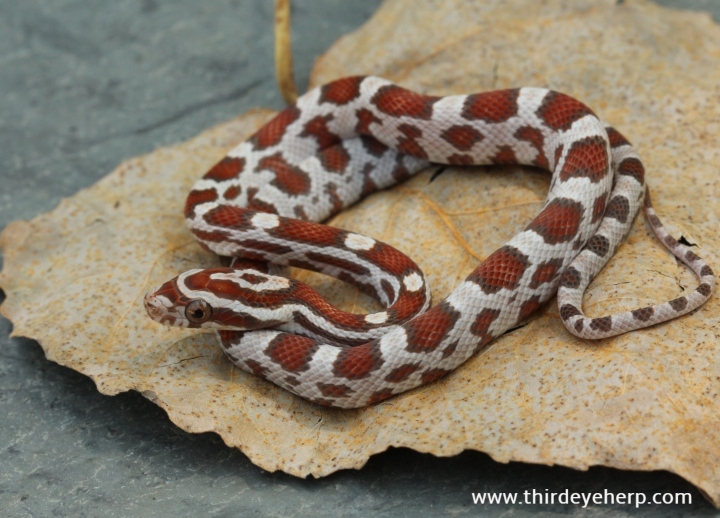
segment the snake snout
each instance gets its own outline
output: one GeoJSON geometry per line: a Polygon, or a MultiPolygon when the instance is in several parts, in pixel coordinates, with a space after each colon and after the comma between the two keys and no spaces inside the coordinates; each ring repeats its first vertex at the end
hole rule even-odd
{"type": "Polygon", "coordinates": [[[160,299],[160,298],[156,296],[154,292],[150,292],[145,295],[144,300],[144,306],[149,316],[155,321],[160,322],[166,317],[168,313],[167,309],[160,299]]]}

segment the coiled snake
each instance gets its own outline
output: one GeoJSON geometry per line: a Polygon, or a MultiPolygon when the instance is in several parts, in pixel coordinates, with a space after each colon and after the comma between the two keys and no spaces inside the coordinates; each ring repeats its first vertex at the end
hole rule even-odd
{"type": "Polygon", "coordinates": [[[527,318],[556,292],[565,327],[580,338],[600,339],[666,321],[698,308],[710,297],[716,280],[710,267],[666,232],[651,206],[642,163],[630,143],[583,104],[567,95],[540,88],[524,88],[445,97],[419,95],[378,77],[345,77],[308,92],[233,150],[196,183],[186,202],[185,219],[203,248],[237,259],[230,267],[187,271],[144,297],[149,316],[162,324],[217,330],[226,356],[235,364],[306,399],[324,405],[347,408],[369,405],[445,376],[497,336],[527,318]],[[318,223],[369,194],[408,178],[431,163],[463,165],[504,164],[536,165],[554,173],[545,206],[526,228],[482,262],[445,300],[430,309],[430,292],[422,272],[411,259],[380,241],[318,223]],[[700,277],[700,284],[693,292],[668,302],[602,318],[585,318],[580,305],[585,288],[625,239],[642,204],[650,224],[662,243],[700,277]],[[349,314],[336,309],[311,288],[281,275],[273,265],[292,265],[324,273],[352,283],[381,301],[387,309],[370,315],[349,314]]]}

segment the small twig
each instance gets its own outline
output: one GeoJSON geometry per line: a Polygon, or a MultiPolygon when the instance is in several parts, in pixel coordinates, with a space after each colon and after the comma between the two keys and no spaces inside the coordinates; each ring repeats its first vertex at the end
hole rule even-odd
{"type": "Polygon", "coordinates": [[[295,102],[298,96],[297,90],[293,74],[292,50],[291,45],[290,10],[290,0],[275,0],[275,58],[276,78],[280,92],[287,104],[291,104],[295,102]]]}

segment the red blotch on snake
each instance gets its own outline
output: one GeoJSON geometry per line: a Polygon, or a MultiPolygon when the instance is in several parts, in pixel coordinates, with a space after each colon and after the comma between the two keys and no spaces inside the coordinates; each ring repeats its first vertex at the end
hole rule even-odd
{"type": "Polygon", "coordinates": [[[541,131],[537,128],[530,126],[523,126],[516,131],[514,136],[518,139],[530,143],[537,151],[537,155],[533,160],[533,164],[538,167],[549,170],[550,166],[547,158],[544,153],[544,137],[541,131]]]}
{"type": "Polygon", "coordinates": [[[521,307],[518,318],[518,322],[524,321],[541,306],[538,296],[535,296],[530,299],[524,302],[521,307]]]}
{"type": "Polygon", "coordinates": [[[275,177],[270,183],[286,194],[296,196],[306,194],[310,191],[311,181],[309,175],[301,169],[288,163],[284,158],[281,153],[276,153],[270,156],[264,157],[260,160],[256,169],[258,171],[265,169],[269,170],[275,173],[275,177]]]}
{"type": "Polygon", "coordinates": [[[217,198],[217,191],[214,189],[207,189],[203,190],[192,190],[187,199],[184,211],[185,218],[195,218],[195,210],[196,206],[205,203],[215,201],[217,198]]]}
{"type": "Polygon", "coordinates": [[[439,98],[419,94],[395,85],[387,85],[380,88],[372,98],[370,102],[376,106],[380,111],[388,115],[398,117],[405,116],[420,119],[430,119],[433,113],[432,106],[439,98]]]}
{"type": "Polygon", "coordinates": [[[351,380],[362,379],[374,370],[379,368],[382,364],[382,359],[379,354],[379,350],[376,350],[376,346],[375,342],[371,342],[355,347],[348,347],[341,350],[333,364],[333,372],[336,376],[345,378],[351,380]]]}
{"type": "Polygon", "coordinates": [[[248,141],[253,144],[254,149],[260,150],[277,145],[282,139],[287,132],[287,128],[300,117],[300,110],[295,106],[289,106],[279,113],[270,121],[253,135],[248,141]]]}
{"type": "Polygon", "coordinates": [[[293,335],[285,333],[281,333],[271,341],[265,350],[265,354],[285,370],[291,372],[303,372],[309,368],[309,363],[317,349],[318,345],[316,340],[298,335],[293,335]]]}
{"type": "Polygon", "coordinates": [[[424,314],[406,323],[405,327],[407,335],[407,343],[406,350],[415,353],[424,353],[432,351],[436,349],[444,339],[460,317],[460,313],[453,308],[449,303],[443,302],[424,314]]]}
{"type": "Polygon", "coordinates": [[[473,156],[466,154],[453,154],[447,157],[448,163],[454,165],[473,165],[474,161],[473,156]]]}
{"type": "Polygon", "coordinates": [[[555,130],[567,131],[571,127],[573,123],[587,115],[594,115],[592,111],[585,105],[579,101],[573,98],[561,93],[550,91],[544,98],[537,114],[547,126],[555,130]]]}
{"type": "Polygon", "coordinates": [[[557,244],[571,241],[577,233],[583,218],[583,208],[581,203],[567,198],[554,198],[530,224],[527,228],[534,231],[542,237],[547,244],[557,244]]]}
{"type": "Polygon", "coordinates": [[[350,155],[341,142],[337,144],[322,150],[318,152],[317,156],[325,170],[331,172],[341,173],[345,172],[350,160],[350,155]]]}
{"type": "Polygon", "coordinates": [[[381,123],[380,119],[375,116],[373,112],[365,108],[361,108],[356,111],[357,123],[355,129],[358,134],[363,135],[372,135],[372,132],[370,130],[370,125],[374,123],[381,123]]]}
{"type": "Polygon", "coordinates": [[[529,265],[528,257],[517,249],[506,245],[493,253],[474,270],[467,279],[479,285],[485,293],[492,294],[504,289],[513,290],[516,288],[526,269],[529,265]]]}
{"type": "Polygon", "coordinates": [[[422,383],[425,384],[433,382],[445,376],[451,372],[450,370],[440,369],[430,369],[422,374],[422,383]]]}
{"type": "Polygon", "coordinates": [[[461,151],[469,151],[476,143],[481,141],[484,137],[478,130],[471,126],[467,125],[453,125],[442,132],[440,135],[442,139],[449,143],[457,149],[461,151]]]}
{"type": "Polygon", "coordinates": [[[611,148],[622,147],[620,146],[630,145],[630,142],[620,133],[612,127],[606,128],[611,148]]]}
{"type": "Polygon", "coordinates": [[[414,126],[409,124],[401,124],[397,130],[405,136],[399,139],[397,145],[398,151],[418,158],[427,159],[428,156],[422,145],[416,140],[422,136],[421,130],[414,126]]]}
{"type": "Polygon", "coordinates": [[[465,100],[461,114],[464,119],[471,120],[482,120],[489,123],[498,123],[506,121],[517,114],[518,108],[517,100],[519,91],[518,89],[511,89],[468,95],[465,100]]]}
{"type": "Polygon", "coordinates": [[[324,397],[338,398],[342,397],[346,397],[351,394],[352,394],[353,390],[349,387],[345,385],[330,384],[324,383],[317,383],[318,388],[324,397]]]}
{"type": "Polygon", "coordinates": [[[594,223],[600,220],[604,214],[606,205],[606,194],[602,194],[597,197],[593,205],[593,212],[591,222],[594,223]]]}
{"type": "Polygon", "coordinates": [[[319,115],[306,122],[302,132],[298,135],[302,137],[310,137],[315,139],[320,149],[324,149],[342,141],[337,135],[331,132],[328,128],[328,122],[334,119],[332,115],[319,115]]]}
{"type": "Polygon", "coordinates": [[[609,172],[609,159],[605,142],[600,136],[594,136],[582,139],[573,143],[567,154],[559,177],[561,181],[566,181],[572,178],[588,178],[592,183],[596,183],[602,180],[609,172]]]}
{"type": "Polygon", "coordinates": [[[236,186],[232,186],[225,190],[225,191],[223,195],[224,199],[228,200],[232,200],[238,197],[241,192],[241,191],[240,187],[236,186]]]}
{"type": "Polygon", "coordinates": [[[540,285],[554,281],[559,271],[563,264],[563,259],[552,259],[537,265],[535,271],[531,280],[530,287],[534,289],[538,288],[540,285]]]}
{"type": "Polygon", "coordinates": [[[392,383],[399,383],[404,381],[411,375],[419,369],[419,365],[406,364],[408,365],[403,365],[397,368],[392,371],[385,377],[385,381],[392,383]]]}
{"type": "Polygon", "coordinates": [[[329,83],[321,87],[320,98],[320,103],[331,103],[337,105],[343,105],[348,103],[357,98],[360,93],[360,85],[366,76],[349,76],[329,83]]]}
{"type": "Polygon", "coordinates": [[[621,175],[630,176],[636,179],[640,185],[644,183],[645,170],[643,164],[636,158],[625,158],[619,165],[618,168],[618,174],[621,175]]]}
{"type": "Polygon", "coordinates": [[[500,165],[505,164],[515,164],[519,162],[512,147],[507,145],[505,146],[500,146],[495,154],[490,159],[491,163],[500,165]]]}
{"type": "Polygon", "coordinates": [[[220,205],[208,211],[203,215],[203,219],[212,226],[236,229],[240,230],[252,227],[250,221],[254,213],[245,209],[229,205],[220,205]]]}
{"type": "Polygon", "coordinates": [[[240,157],[228,157],[226,156],[205,174],[204,178],[219,182],[235,178],[243,171],[246,163],[245,159],[240,157]]]}

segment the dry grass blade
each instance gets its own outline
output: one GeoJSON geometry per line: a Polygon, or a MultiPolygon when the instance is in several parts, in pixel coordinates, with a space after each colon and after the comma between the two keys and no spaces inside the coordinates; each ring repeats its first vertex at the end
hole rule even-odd
{"type": "Polygon", "coordinates": [[[290,8],[290,0],[275,0],[275,15],[274,19],[275,29],[275,58],[276,76],[279,89],[284,100],[289,104],[294,103],[298,96],[297,88],[294,80],[293,67],[291,37],[290,8]]]}

